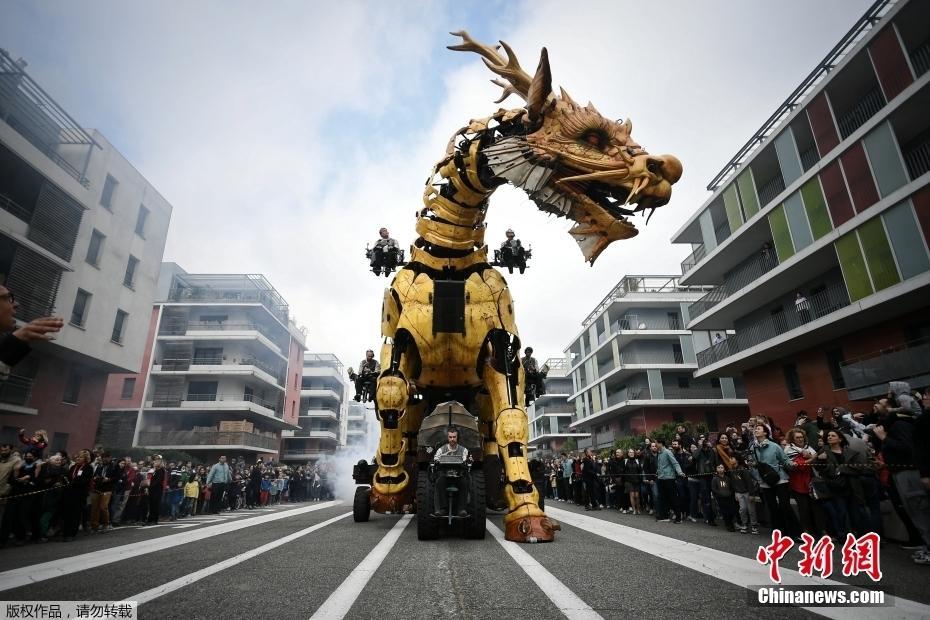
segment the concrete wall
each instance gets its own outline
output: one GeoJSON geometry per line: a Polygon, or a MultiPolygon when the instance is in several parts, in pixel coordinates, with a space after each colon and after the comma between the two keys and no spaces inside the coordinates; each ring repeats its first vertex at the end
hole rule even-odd
{"type": "Polygon", "coordinates": [[[102,409],[116,408],[121,407],[138,409],[141,405],[143,395],[145,378],[149,368],[157,327],[159,308],[154,306],[151,311],[150,323],[144,353],[139,365],[139,373],[117,373],[109,375],[102,405],[102,409]],[[127,399],[122,398],[122,391],[124,380],[128,378],[136,378],[135,387],[131,397],[127,399]]]}

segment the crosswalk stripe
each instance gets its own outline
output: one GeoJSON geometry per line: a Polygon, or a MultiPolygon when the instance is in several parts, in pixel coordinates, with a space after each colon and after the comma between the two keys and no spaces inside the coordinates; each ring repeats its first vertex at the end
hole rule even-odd
{"type": "Polygon", "coordinates": [[[487,529],[510,556],[564,615],[571,620],[603,620],[602,616],[588,605],[557,578],[517,544],[506,540],[503,532],[488,520],[486,525],[487,529]]]}
{"type": "Polygon", "coordinates": [[[375,547],[324,602],[311,617],[311,620],[338,620],[344,618],[368,582],[396,543],[403,531],[411,521],[414,515],[404,515],[375,547]]]}
{"type": "Polygon", "coordinates": [[[82,554],[0,572],[0,591],[3,591],[87,570],[118,561],[167,549],[254,526],[340,505],[341,501],[337,500],[272,514],[225,522],[189,531],[127,544],[82,554]]]}
{"type": "Polygon", "coordinates": [[[223,561],[181,577],[169,582],[125,599],[135,601],[140,605],[170,593],[240,563],[323,528],[329,525],[347,517],[353,513],[348,512],[309,527],[272,542],[250,550],[223,561]]]}
{"type": "MultiPolygon", "coordinates": [[[[752,558],[746,558],[675,538],[653,533],[608,521],[552,507],[547,509],[548,514],[562,522],[588,532],[735,585],[752,590],[761,585],[770,584],[768,568],[752,558]]],[[[883,607],[810,607],[805,609],[814,613],[837,620],[871,619],[878,618],[930,618],[930,606],[896,596],[893,596],[893,606],[883,607]]],[[[835,580],[801,576],[798,571],[782,567],[780,571],[783,585],[820,586],[848,586],[835,580]]]]}

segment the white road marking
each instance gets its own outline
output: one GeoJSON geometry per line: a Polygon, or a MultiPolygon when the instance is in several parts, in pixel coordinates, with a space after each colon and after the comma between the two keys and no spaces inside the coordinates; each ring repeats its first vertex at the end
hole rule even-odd
{"type": "Polygon", "coordinates": [[[189,524],[178,525],[172,526],[172,529],[184,529],[197,526],[200,523],[187,523],[189,524]]]}
{"type": "Polygon", "coordinates": [[[299,531],[277,540],[266,544],[189,574],[126,599],[136,601],[140,605],[170,593],[240,563],[316,531],[351,515],[351,511],[299,531]]]}
{"type": "Polygon", "coordinates": [[[579,619],[592,620],[598,619],[603,620],[602,616],[595,611],[529,554],[517,543],[507,541],[503,532],[488,520],[486,528],[510,556],[564,615],[571,620],[579,619]]]}
{"type": "MultiPolygon", "coordinates": [[[[747,558],[715,549],[596,518],[552,507],[547,509],[547,513],[561,522],[710,576],[752,590],[761,585],[772,585],[769,579],[769,567],[761,564],[754,558],[747,558]]],[[[930,606],[894,595],[894,605],[886,607],[810,607],[805,609],[813,613],[838,620],[889,618],[930,618],[930,606]]],[[[781,565],[780,571],[783,585],[830,586],[836,585],[843,586],[849,585],[835,580],[801,576],[799,572],[781,565]]]]}
{"type": "Polygon", "coordinates": [[[95,568],[106,564],[163,550],[254,526],[335,506],[343,503],[337,500],[273,514],[226,522],[204,528],[123,545],[0,572],[0,591],[3,591],[95,568]]]}
{"type": "Polygon", "coordinates": [[[395,544],[414,515],[404,515],[375,547],[324,602],[311,617],[311,620],[317,619],[336,620],[344,618],[364,588],[395,544]]]}

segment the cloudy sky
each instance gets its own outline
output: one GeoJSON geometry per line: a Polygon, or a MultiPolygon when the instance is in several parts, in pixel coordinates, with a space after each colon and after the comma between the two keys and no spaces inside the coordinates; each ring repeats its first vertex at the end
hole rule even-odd
{"type": "MultiPolygon", "coordinates": [[[[509,277],[523,341],[534,346],[538,359],[561,355],[589,312],[624,274],[677,274],[689,247],[669,244],[670,235],[709,197],[705,185],[870,5],[872,0],[689,0],[584,2],[536,1],[446,2],[125,2],[5,0],[0,4],[0,46],[27,60],[30,75],[83,125],[99,129],[175,206],[165,256],[190,272],[263,273],[284,296],[300,324],[307,326],[309,350],[336,353],[345,363],[357,363],[365,348],[378,346],[381,297],[386,281],[367,272],[363,249],[383,225],[405,246],[414,241],[414,211],[420,207],[423,184],[451,134],[470,120],[494,113],[499,90],[477,56],[448,51],[449,31],[464,29],[485,43],[502,39],[513,45],[524,67],[535,68],[541,45],[549,48],[554,84],[564,86],[576,100],[592,101],[606,117],[633,119],[633,137],[650,152],[677,154],[686,170],[670,204],[655,213],[647,228],[638,217],[639,237],[613,245],[589,268],[562,221],[546,218],[520,191],[502,187],[491,200],[487,239],[496,242],[510,226],[535,250],[530,271],[509,277]]],[[[520,106],[513,97],[502,105],[520,106]]]]}

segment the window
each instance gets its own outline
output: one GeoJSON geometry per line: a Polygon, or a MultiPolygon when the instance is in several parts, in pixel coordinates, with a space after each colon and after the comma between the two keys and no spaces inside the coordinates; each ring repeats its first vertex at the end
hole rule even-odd
{"type": "Polygon", "coordinates": [[[222,363],[223,359],[223,347],[199,347],[194,349],[193,354],[193,363],[196,365],[217,365],[222,363]]]}
{"type": "Polygon", "coordinates": [[[783,365],[784,377],[790,400],[792,400],[803,398],[803,392],[796,366],[794,363],[783,365]]]}
{"type": "Polygon", "coordinates": [[[111,341],[115,343],[122,343],[125,324],[128,314],[128,313],[122,310],[118,309],[116,315],[111,336],[111,341]]]}
{"type": "Polygon", "coordinates": [[[681,376],[677,378],[678,388],[685,389],[689,387],[689,381],[688,377],[681,376]]]}
{"type": "Polygon", "coordinates": [[[66,450],[69,438],[69,433],[55,432],[53,436],[52,442],[50,446],[50,453],[54,454],[52,453],[62,450],[66,450]]]}
{"type": "Polygon", "coordinates": [[[82,327],[85,325],[86,320],[92,295],[80,288],[77,292],[71,315],[70,323],[75,326],[82,327]]]}
{"type": "Polygon", "coordinates": [[[212,401],[216,400],[218,381],[190,381],[188,388],[187,400],[212,401]]]}
{"type": "Polygon", "coordinates": [[[674,363],[679,364],[685,363],[683,362],[682,347],[678,344],[674,344],[672,348],[673,348],[673,353],[674,363]]]}
{"type": "Polygon", "coordinates": [[[136,378],[132,377],[128,378],[124,378],[122,387],[121,398],[124,399],[131,399],[133,395],[135,388],[136,382],[136,378]]]}
{"type": "Polygon", "coordinates": [[[711,386],[714,388],[720,388],[720,379],[715,377],[711,379],[711,386]]]}
{"type": "Polygon", "coordinates": [[[73,368],[67,380],[62,398],[62,402],[68,404],[78,404],[78,400],[81,387],[81,376],[78,370],[74,369],[73,368]]]}
{"type": "Polygon", "coordinates": [[[841,370],[841,364],[844,360],[842,349],[838,348],[830,349],[825,352],[834,390],[844,389],[846,386],[841,370]]]}
{"type": "Polygon", "coordinates": [[[147,218],[150,212],[144,205],[140,205],[136,223],[135,228],[135,233],[140,237],[144,238],[145,227],[147,220],[147,218]]]}
{"type": "Polygon", "coordinates": [[[139,259],[131,255],[130,256],[127,265],[123,283],[127,288],[134,289],[134,283],[136,268],[139,263],[139,259]]]}
{"type": "Polygon", "coordinates": [[[112,211],[112,204],[113,196],[118,185],[118,182],[115,178],[108,174],[106,178],[100,201],[100,205],[107,209],[112,211]]]}
{"type": "Polygon", "coordinates": [[[669,329],[672,330],[677,330],[681,329],[679,314],[676,311],[671,313],[667,313],[669,329]]]}
{"type": "Polygon", "coordinates": [[[85,260],[88,263],[96,267],[98,266],[103,242],[106,236],[95,229],[93,229],[85,260]]]}

